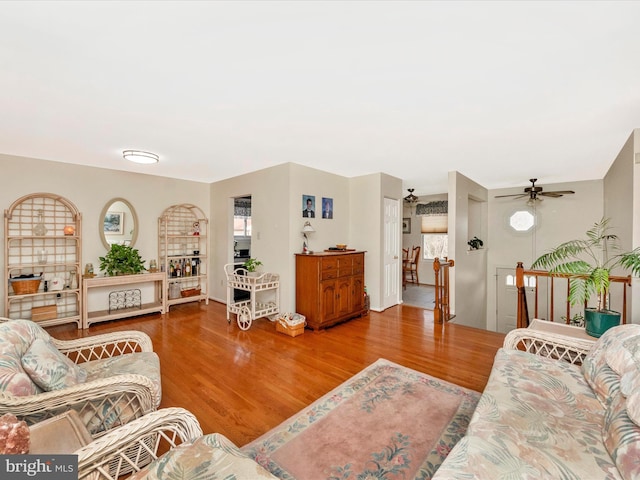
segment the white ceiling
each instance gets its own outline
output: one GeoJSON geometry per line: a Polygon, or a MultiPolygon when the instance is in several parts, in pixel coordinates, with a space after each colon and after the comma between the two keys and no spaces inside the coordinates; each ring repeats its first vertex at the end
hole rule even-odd
{"type": "Polygon", "coordinates": [[[285,162],[299,163],[349,177],[381,171],[400,178],[418,194],[442,193],[447,190],[447,171],[456,170],[490,189],[526,185],[532,176],[541,184],[602,178],[633,129],[640,126],[640,2],[393,2],[377,1],[97,2],[1,2],[0,7],[0,153],[211,182],[285,162]],[[121,151],[128,148],[153,151],[162,157],[157,165],[139,166],[122,160],[121,151]]]}

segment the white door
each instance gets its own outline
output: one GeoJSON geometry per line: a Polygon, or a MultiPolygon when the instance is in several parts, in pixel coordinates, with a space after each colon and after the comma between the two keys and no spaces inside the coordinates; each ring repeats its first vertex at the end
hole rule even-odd
{"type": "Polygon", "coordinates": [[[392,199],[384,198],[384,242],[383,249],[384,253],[383,264],[383,289],[382,308],[385,309],[400,303],[400,279],[401,267],[400,252],[401,248],[400,207],[400,201],[392,199]]]}
{"type": "MultiPolygon", "coordinates": [[[[497,331],[501,333],[507,333],[517,327],[517,313],[518,291],[515,282],[515,277],[516,273],[514,268],[498,267],[496,278],[497,283],[496,288],[496,309],[497,331]]],[[[532,319],[534,315],[536,302],[535,295],[535,285],[536,277],[527,277],[525,279],[525,289],[530,318],[532,319]]],[[[545,285],[540,285],[539,288],[540,295],[538,304],[542,303],[542,299],[546,298],[547,289],[545,285]]]]}

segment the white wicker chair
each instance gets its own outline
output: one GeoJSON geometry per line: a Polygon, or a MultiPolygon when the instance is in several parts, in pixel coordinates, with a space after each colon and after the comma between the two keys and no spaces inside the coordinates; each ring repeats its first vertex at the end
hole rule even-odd
{"type": "Polygon", "coordinates": [[[114,480],[122,475],[139,471],[160,455],[181,443],[192,440],[202,435],[202,430],[195,416],[183,408],[164,408],[148,414],[127,424],[111,431],[74,453],[78,456],[78,480],[114,480]]]}
{"type": "MultiPolygon", "coordinates": [[[[122,373],[95,379],[70,387],[25,396],[15,395],[6,391],[0,391],[0,414],[12,413],[30,425],[72,409],[77,411],[93,437],[101,436],[107,431],[156,410],[160,402],[159,366],[156,379],[137,373],[122,373]]],[[[77,364],[98,360],[111,359],[125,362],[141,357],[133,355],[126,358],[113,358],[140,352],[153,352],[152,342],[146,333],[135,331],[126,331],[96,335],[70,341],[58,340],[52,337],[36,324],[29,322],[28,326],[39,336],[45,335],[65,355],[77,364]]],[[[0,323],[4,327],[13,322],[28,322],[21,320],[0,323]]]]}
{"type": "Polygon", "coordinates": [[[567,336],[544,332],[527,328],[519,328],[509,332],[505,337],[502,348],[514,350],[519,350],[538,355],[568,362],[574,364],[581,365],[585,357],[592,347],[594,342],[574,338],[567,336]]]}

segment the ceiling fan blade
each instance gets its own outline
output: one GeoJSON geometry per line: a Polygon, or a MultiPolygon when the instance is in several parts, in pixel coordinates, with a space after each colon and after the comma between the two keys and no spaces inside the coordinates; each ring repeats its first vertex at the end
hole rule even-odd
{"type": "Polygon", "coordinates": [[[528,193],[523,193],[525,194],[519,194],[501,195],[496,196],[493,198],[501,198],[512,197],[521,198],[525,197],[529,195],[528,193]]]}
{"type": "Polygon", "coordinates": [[[560,191],[542,192],[538,194],[540,195],[552,197],[560,197],[567,194],[573,194],[576,192],[569,190],[565,190],[567,191],[560,191]]]}

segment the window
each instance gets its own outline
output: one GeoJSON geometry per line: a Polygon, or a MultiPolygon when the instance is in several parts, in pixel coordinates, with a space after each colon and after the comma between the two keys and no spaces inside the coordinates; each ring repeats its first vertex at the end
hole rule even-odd
{"type": "Polygon", "coordinates": [[[423,242],[423,259],[431,259],[448,257],[448,234],[444,233],[444,234],[422,234],[423,242]]]}
{"type": "Polygon", "coordinates": [[[531,230],[535,225],[535,219],[532,213],[526,210],[521,210],[513,213],[509,218],[509,223],[510,227],[519,232],[525,232],[531,230]]]}
{"type": "MultiPolygon", "coordinates": [[[[527,287],[536,287],[536,277],[534,276],[525,275],[523,281],[524,279],[524,286],[527,287]]],[[[505,285],[508,286],[516,286],[516,277],[513,275],[507,275],[505,278],[505,285]]]]}
{"type": "Polygon", "coordinates": [[[448,216],[445,209],[445,214],[426,214],[422,216],[421,226],[422,240],[422,253],[423,259],[428,259],[443,258],[448,256],[448,216]]]}
{"type": "Polygon", "coordinates": [[[242,236],[251,237],[251,216],[246,216],[234,215],[234,236],[242,236]]]}

